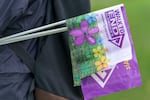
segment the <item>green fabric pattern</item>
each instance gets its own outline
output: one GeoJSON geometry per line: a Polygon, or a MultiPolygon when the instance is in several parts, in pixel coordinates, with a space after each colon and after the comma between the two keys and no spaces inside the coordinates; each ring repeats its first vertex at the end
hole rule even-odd
{"type": "Polygon", "coordinates": [[[69,30],[69,42],[71,57],[72,64],[73,68],[72,67],[73,71],[74,86],[79,86],[80,84],[80,80],[103,69],[103,67],[101,67],[101,63],[99,61],[102,60],[100,59],[105,57],[107,49],[103,47],[100,30],[98,26],[98,23],[101,23],[97,21],[97,15],[95,14],[86,14],[76,17],[72,18],[67,20],[67,26],[69,30]]]}

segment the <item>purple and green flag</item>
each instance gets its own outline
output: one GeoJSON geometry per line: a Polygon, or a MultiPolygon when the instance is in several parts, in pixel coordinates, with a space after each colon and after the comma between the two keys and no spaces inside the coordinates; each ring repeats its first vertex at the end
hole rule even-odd
{"type": "Polygon", "coordinates": [[[72,18],[67,20],[67,24],[69,31],[69,41],[71,57],[73,69],[74,86],[78,86],[81,85],[83,94],[85,99],[86,100],[90,100],[90,99],[120,91],[136,87],[141,85],[142,84],[139,70],[133,43],[129,28],[125,10],[123,3],[112,7],[103,9],[98,11],[87,14],[72,18]]]}

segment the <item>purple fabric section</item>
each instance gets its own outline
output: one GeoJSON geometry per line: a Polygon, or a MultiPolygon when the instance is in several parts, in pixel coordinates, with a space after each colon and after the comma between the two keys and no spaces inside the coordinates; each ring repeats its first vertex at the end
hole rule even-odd
{"type": "Polygon", "coordinates": [[[131,60],[130,63],[132,66],[131,65],[131,70],[126,70],[123,64],[122,63],[118,64],[113,73],[112,74],[112,75],[108,81],[108,84],[107,82],[104,88],[102,88],[92,77],[88,77],[84,79],[83,79],[81,84],[84,96],[87,100],[101,96],[102,96],[113,93],[114,92],[118,92],[124,90],[125,90],[139,86],[141,86],[142,83],[141,82],[140,74],[138,68],[137,69],[137,64],[135,60],[131,60]]]}
{"type": "Polygon", "coordinates": [[[129,61],[131,69],[129,70],[126,69],[123,63],[121,63],[117,64],[111,76],[108,81],[103,88],[90,76],[86,78],[82,79],[81,84],[83,93],[85,100],[89,100],[93,98],[95,98],[109,94],[116,92],[123,91],[121,90],[126,90],[128,89],[137,87],[142,85],[141,77],[140,76],[140,72],[138,68],[138,63],[136,58],[136,54],[135,53],[132,38],[129,29],[128,22],[126,16],[126,12],[124,7],[121,7],[122,12],[124,16],[125,24],[127,28],[128,33],[132,48],[132,52],[133,58],[129,61]]]}

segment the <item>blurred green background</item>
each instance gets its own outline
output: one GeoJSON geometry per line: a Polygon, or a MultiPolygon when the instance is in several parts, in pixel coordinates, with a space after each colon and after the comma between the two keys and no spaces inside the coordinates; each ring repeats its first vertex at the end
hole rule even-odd
{"type": "Polygon", "coordinates": [[[131,33],[135,48],[139,65],[139,66],[141,73],[143,85],[140,87],[124,91],[117,93],[113,93],[113,94],[101,97],[94,100],[150,100],[150,61],[150,44],[149,46],[150,40],[150,0],[91,0],[91,5],[92,11],[98,10],[103,8],[111,6],[122,3],[125,5],[126,10],[131,33]]]}

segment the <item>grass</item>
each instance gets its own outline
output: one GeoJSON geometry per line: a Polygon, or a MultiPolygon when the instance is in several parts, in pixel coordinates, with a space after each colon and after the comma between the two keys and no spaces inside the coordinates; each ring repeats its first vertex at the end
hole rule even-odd
{"type": "Polygon", "coordinates": [[[139,65],[139,66],[141,73],[143,84],[143,85],[144,86],[133,89],[132,89],[125,91],[121,91],[123,92],[116,93],[95,99],[96,100],[149,100],[150,98],[150,77],[149,79],[150,73],[150,52],[150,47],[149,45],[150,41],[149,36],[150,38],[150,9],[150,0],[91,0],[91,7],[93,11],[101,9],[107,7],[112,6],[117,4],[122,3],[125,5],[127,13],[129,25],[130,25],[130,29],[134,43],[135,48],[139,65]]]}

